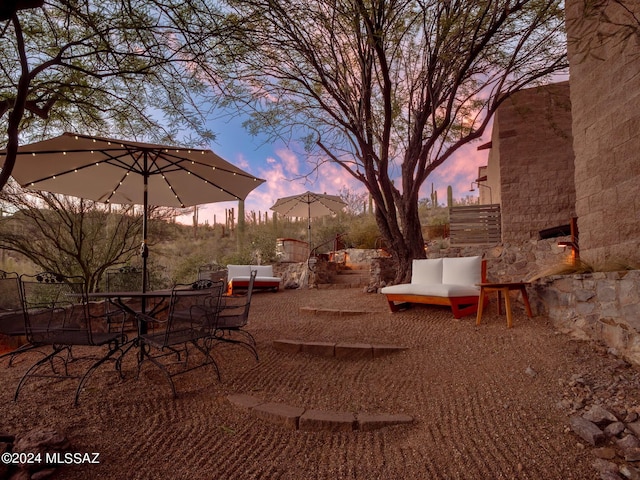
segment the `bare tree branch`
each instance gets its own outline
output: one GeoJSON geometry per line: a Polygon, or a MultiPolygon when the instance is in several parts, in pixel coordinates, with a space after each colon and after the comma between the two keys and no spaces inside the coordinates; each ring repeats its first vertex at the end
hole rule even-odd
{"type": "Polygon", "coordinates": [[[91,292],[97,288],[104,273],[109,267],[128,262],[138,253],[142,224],[141,215],[134,215],[125,206],[120,213],[111,213],[104,205],[90,201],[37,191],[27,192],[10,182],[0,194],[0,200],[5,210],[14,213],[0,218],[0,248],[19,253],[44,270],[70,275],[79,275],[84,277],[91,292]]]}
{"type": "Polygon", "coordinates": [[[459,147],[480,137],[496,109],[511,94],[523,88],[539,84],[567,67],[562,0],[321,0],[316,2],[267,0],[227,0],[229,23],[235,27],[227,49],[238,53],[227,89],[234,94],[239,106],[249,106],[253,115],[251,128],[277,136],[288,135],[307,140],[306,146],[319,164],[324,161],[334,161],[366,186],[375,202],[377,223],[400,266],[399,277],[406,276],[410,259],[425,255],[418,213],[418,194],[428,175],[445,162],[459,147]]]}

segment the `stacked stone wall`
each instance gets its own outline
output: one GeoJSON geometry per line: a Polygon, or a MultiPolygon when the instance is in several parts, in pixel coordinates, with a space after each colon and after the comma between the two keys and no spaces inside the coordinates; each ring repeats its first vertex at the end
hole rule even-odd
{"type": "Polygon", "coordinates": [[[638,186],[640,182],[640,39],[639,35],[640,1],[623,1],[625,9],[617,2],[603,2],[607,7],[605,14],[595,18],[606,19],[597,23],[585,20],[583,0],[568,0],[566,9],[569,49],[575,166],[576,210],[580,235],[581,257],[597,269],[605,269],[614,264],[640,267],[640,198],[638,186]]]}
{"type": "Polygon", "coordinates": [[[567,224],[574,215],[575,192],[574,187],[574,159],[571,129],[571,108],[568,82],[523,90],[515,94],[501,106],[498,112],[498,141],[492,140],[493,148],[499,148],[500,194],[502,209],[502,240],[508,243],[521,242],[538,238],[540,230],[567,224]]]}
{"type": "Polygon", "coordinates": [[[538,312],[549,317],[558,329],[578,337],[598,340],[607,346],[611,352],[635,364],[640,366],[640,270],[613,272],[598,272],[576,275],[552,276],[540,279],[534,284],[535,294],[530,296],[538,312]]]}
{"type": "MultiPolygon", "coordinates": [[[[487,280],[496,282],[513,281],[524,281],[537,277],[547,275],[565,266],[569,260],[569,254],[565,249],[557,246],[558,240],[569,240],[568,236],[554,239],[532,240],[515,244],[500,244],[492,247],[480,246],[450,247],[438,242],[431,242],[427,250],[427,258],[461,257],[478,255],[484,257],[487,262],[487,280]]],[[[391,258],[373,258],[371,268],[370,291],[391,284],[395,277],[395,269],[391,258]]]]}

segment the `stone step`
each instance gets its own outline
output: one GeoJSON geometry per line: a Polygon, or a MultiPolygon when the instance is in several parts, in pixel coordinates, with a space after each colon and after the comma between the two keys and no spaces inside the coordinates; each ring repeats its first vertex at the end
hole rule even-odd
{"type": "Polygon", "coordinates": [[[319,289],[334,289],[355,288],[367,286],[368,286],[368,284],[358,285],[360,284],[352,283],[347,283],[343,284],[335,283],[319,283],[315,285],[319,289]]]}
{"type": "Polygon", "coordinates": [[[340,268],[342,269],[338,269],[336,273],[339,275],[369,275],[370,269],[368,268],[340,268]]]}
{"type": "Polygon", "coordinates": [[[239,409],[246,411],[251,415],[279,426],[295,430],[334,432],[353,431],[369,431],[397,425],[410,424],[414,422],[414,418],[406,414],[372,413],[362,413],[354,412],[314,410],[275,402],[266,402],[260,398],[245,394],[232,394],[227,396],[229,403],[239,409]]]}
{"type": "Polygon", "coordinates": [[[351,265],[346,267],[342,266],[333,274],[329,283],[323,283],[317,284],[317,288],[322,289],[345,288],[354,288],[365,287],[369,285],[370,275],[369,265],[365,264],[361,265],[351,265]]]}
{"type": "Polygon", "coordinates": [[[277,350],[286,353],[305,353],[314,355],[344,359],[356,360],[366,358],[377,358],[387,355],[408,350],[408,347],[400,345],[359,343],[342,343],[330,342],[304,341],[285,339],[278,339],[273,341],[273,347],[277,350]]]}
{"type": "Polygon", "coordinates": [[[334,275],[332,278],[332,283],[350,283],[366,281],[367,285],[369,280],[369,274],[365,275],[334,275]]]}

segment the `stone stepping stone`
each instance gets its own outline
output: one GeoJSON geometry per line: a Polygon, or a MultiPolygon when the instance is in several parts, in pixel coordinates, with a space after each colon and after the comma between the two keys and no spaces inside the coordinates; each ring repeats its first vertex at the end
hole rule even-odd
{"type": "Polygon", "coordinates": [[[300,307],[299,310],[302,313],[308,313],[316,315],[320,314],[334,316],[351,316],[367,314],[376,313],[371,311],[344,309],[318,308],[312,307],[300,307]]]}
{"type": "Polygon", "coordinates": [[[309,431],[341,432],[352,431],[370,431],[395,425],[413,423],[414,419],[410,415],[402,414],[379,414],[313,410],[279,403],[266,402],[259,398],[244,394],[231,394],[226,399],[235,407],[246,411],[251,415],[277,425],[294,430],[309,431]]]}
{"type": "Polygon", "coordinates": [[[408,347],[393,345],[358,343],[346,343],[303,341],[284,339],[277,339],[273,341],[273,347],[277,350],[286,353],[304,353],[326,357],[332,357],[353,360],[357,359],[376,358],[408,349],[408,347]]]}

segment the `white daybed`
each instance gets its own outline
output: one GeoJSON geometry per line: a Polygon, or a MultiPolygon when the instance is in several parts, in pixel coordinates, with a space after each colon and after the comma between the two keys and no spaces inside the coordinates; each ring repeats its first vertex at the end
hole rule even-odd
{"type": "Polygon", "coordinates": [[[486,281],[486,263],[480,256],[470,257],[427,259],[414,259],[412,263],[412,270],[411,283],[388,286],[381,289],[381,293],[386,295],[391,311],[396,312],[402,307],[412,303],[443,305],[450,306],[455,318],[460,318],[477,312],[480,290],[479,283],[486,281]]]}
{"type": "Polygon", "coordinates": [[[274,277],[273,268],[271,265],[227,265],[227,272],[228,292],[233,293],[234,288],[247,288],[249,283],[251,271],[254,270],[257,272],[254,282],[254,289],[270,289],[278,292],[282,279],[279,277],[274,277]]]}

